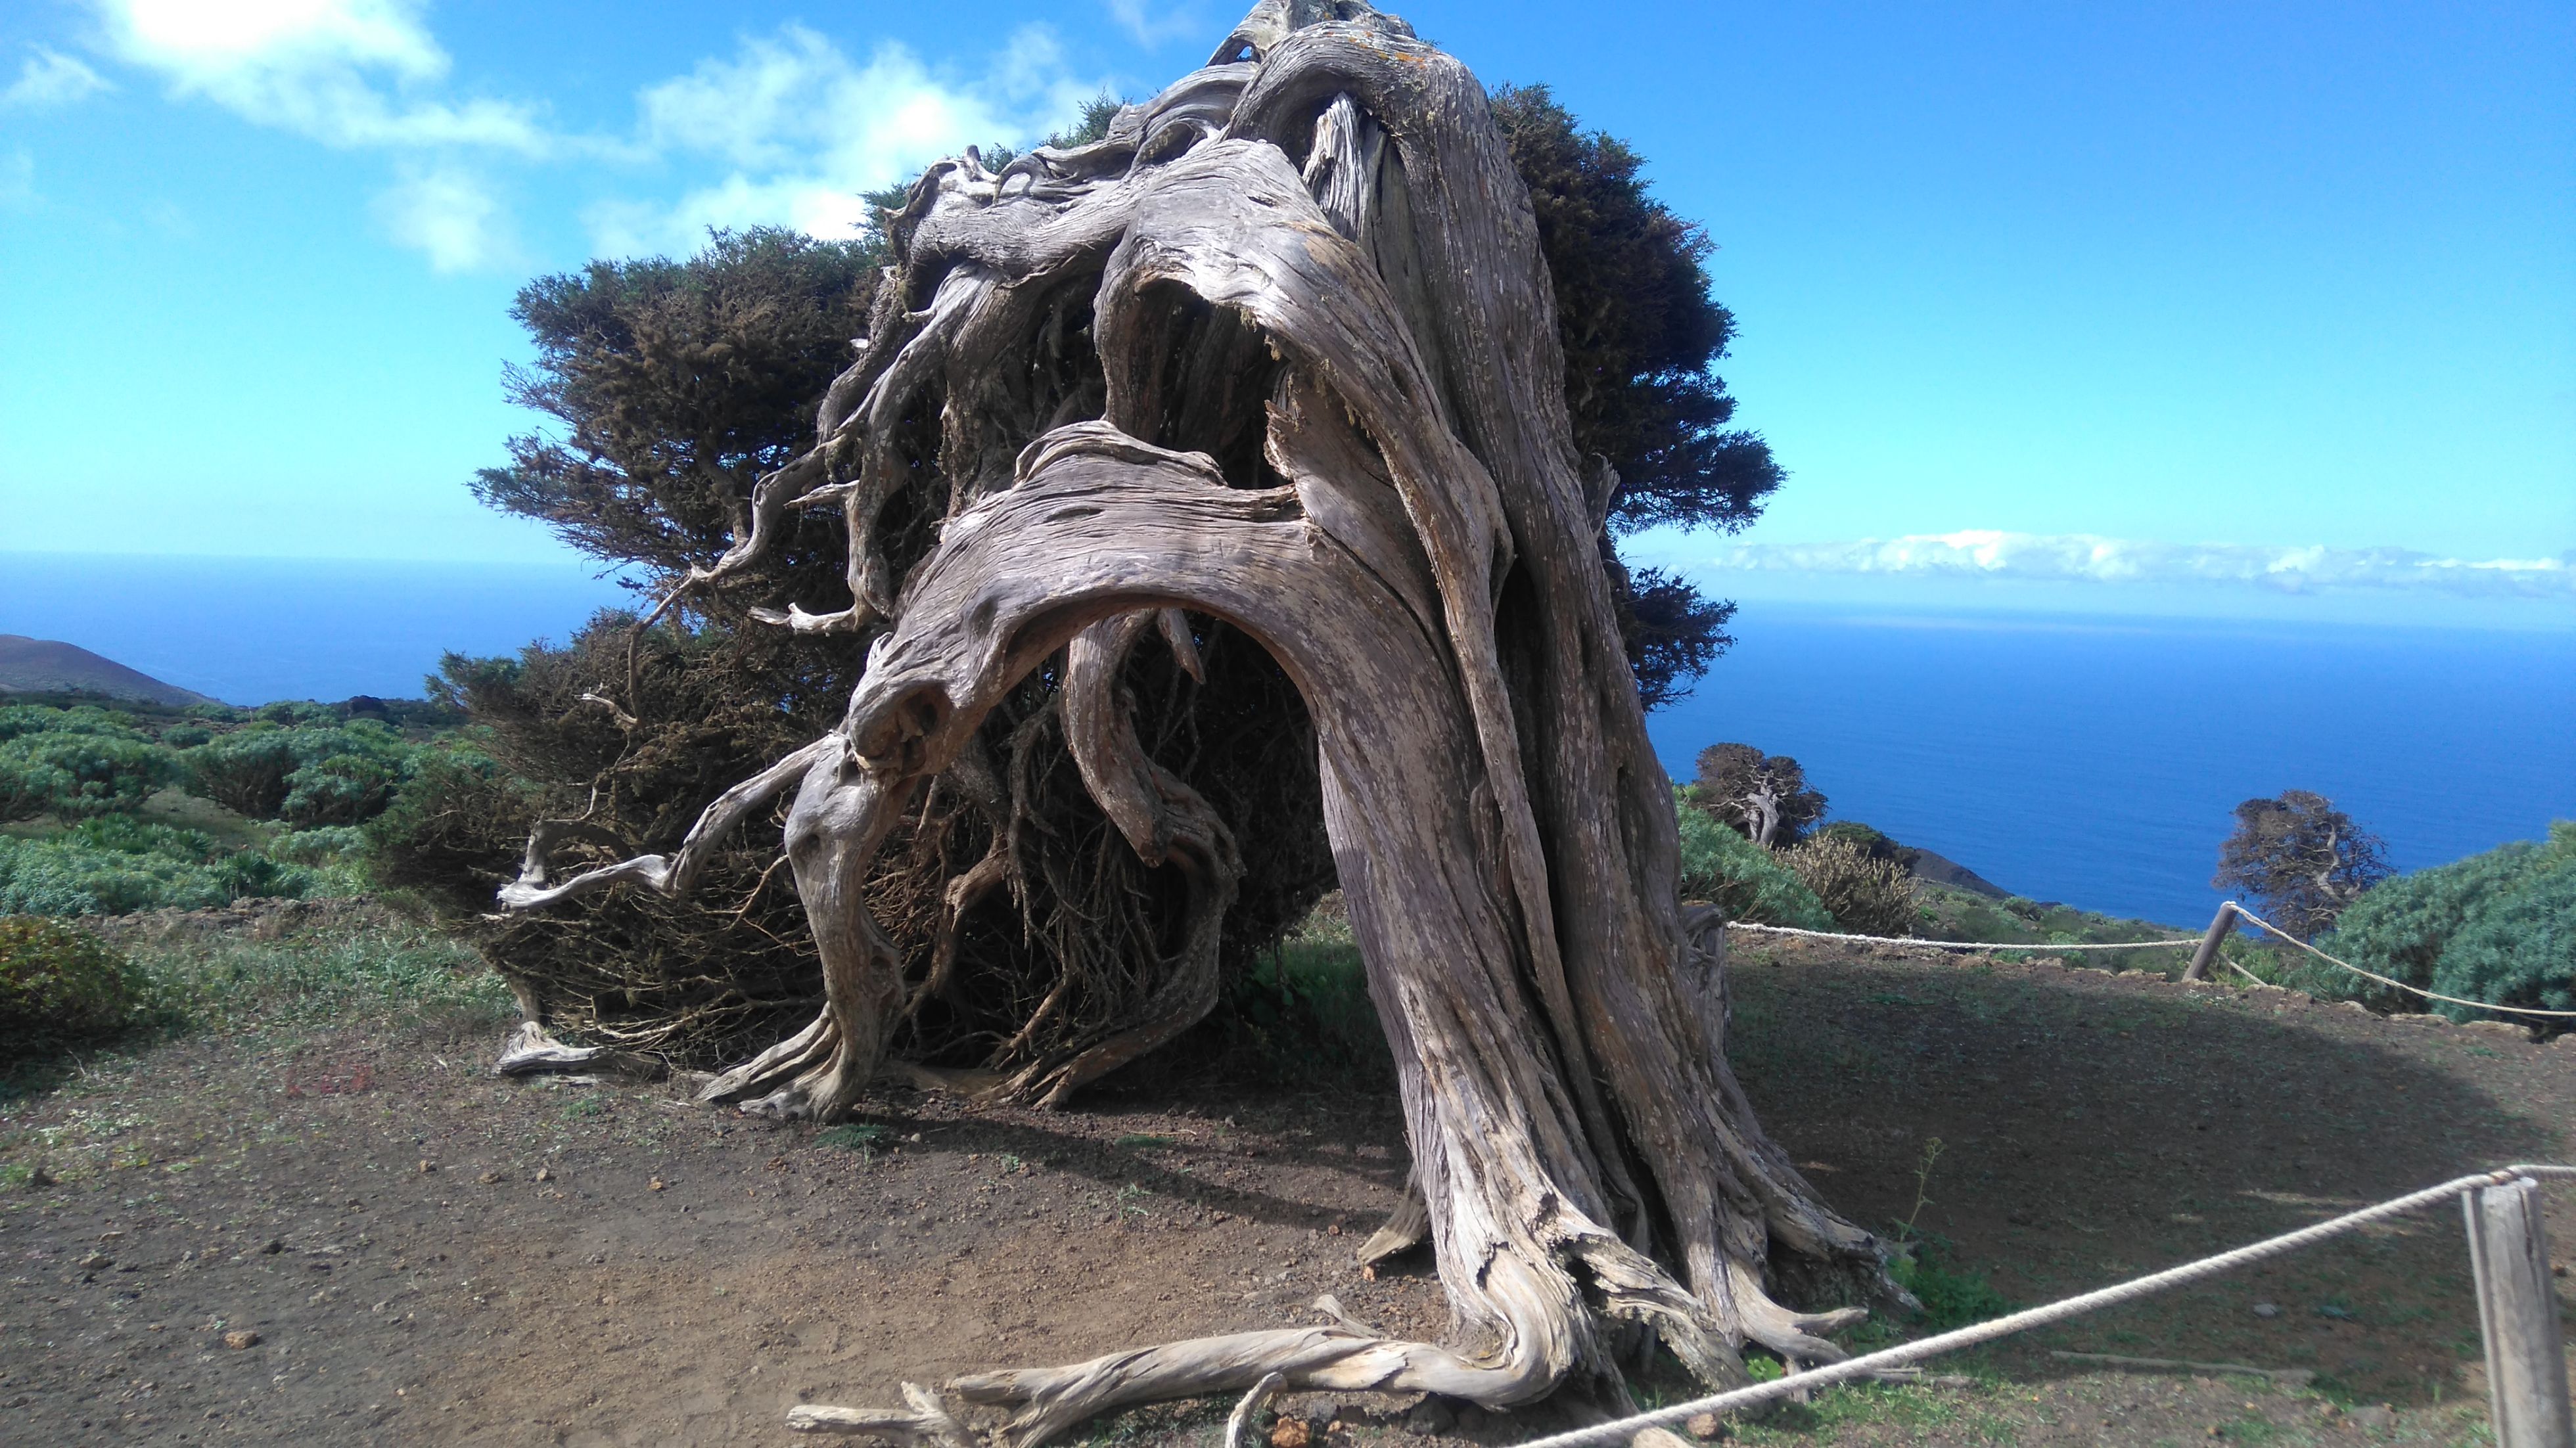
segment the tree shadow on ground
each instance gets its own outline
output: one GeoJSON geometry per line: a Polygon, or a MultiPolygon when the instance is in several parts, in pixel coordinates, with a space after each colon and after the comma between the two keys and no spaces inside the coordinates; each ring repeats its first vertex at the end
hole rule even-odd
{"type": "MultiPolygon", "coordinates": [[[[1744,951],[1735,959],[1732,1055],[1765,1124],[1841,1211],[1882,1232],[1909,1220],[2020,1306],[2052,1301],[2285,1231],[2482,1168],[2559,1156],[2561,1124],[2576,1116],[2576,1076],[2558,1052],[2443,1027],[2396,1025],[2278,993],[2238,996],[2095,971],[1744,951]]],[[[2480,1347],[2458,1210],[2435,1209],[2222,1279],[2020,1339],[2002,1355],[2016,1375],[2084,1372],[2046,1354],[2054,1349],[2310,1369],[2324,1387],[2397,1403],[2457,1396],[2480,1347]]],[[[2576,1245],[2576,1216],[2562,1200],[2552,1225],[2560,1246],[2576,1245]]]]}
{"type": "Polygon", "coordinates": [[[1010,1155],[1115,1192],[1141,1193],[1168,1208],[1183,1207],[1230,1214],[1267,1225],[1316,1230],[1339,1225],[1357,1241],[1373,1230],[1403,1187],[1408,1164],[1401,1145],[1402,1128],[1390,1090],[1335,1102],[1311,1095],[1269,1103],[1229,1093],[1167,1097],[1125,1094],[1116,1103],[1121,1112],[1173,1112],[1189,1135],[1166,1137],[1150,1130],[1104,1138],[1081,1112],[1065,1120],[1040,1111],[1007,1109],[962,1116],[921,1114],[919,1099],[881,1092],[869,1105],[899,1134],[937,1132],[936,1151],[1010,1155]],[[1372,1189],[1384,1199],[1365,1208],[1267,1191],[1228,1180],[1237,1174],[1267,1180],[1283,1167],[1334,1173],[1372,1189]],[[1365,1148],[1389,1143],[1394,1149],[1370,1155],[1365,1148]],[[1218,1125],[1240,1117],[1241,1130],[1218,1125]]]}

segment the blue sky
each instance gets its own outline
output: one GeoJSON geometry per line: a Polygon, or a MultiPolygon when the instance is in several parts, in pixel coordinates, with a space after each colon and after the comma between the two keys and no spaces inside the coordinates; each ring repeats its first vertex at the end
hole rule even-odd
{"type": "MultiPolygon", "coordinates": [[[[1727,380],[1793,475],[1763,523],[1737,539],[1651,537],[1641,547],[1734,593],[2008,589],[2089,606],[2163,597],[2557,624],[2576,618],[2576,12],[2563,4],[1595,5],[1434,4],[1397,8],[1490,81],[1547,81],[1581,118],[1633,141],[1666,200],[1710,229],[1717,292],[1742,322],[1727,380]]],[[[685,248],[705,224],[848,225],[855,196],[969,140],[1040,135],[1101,87],[1144,95],[1199,60],[1234,17],[1233,6],[1148,3],[637,7],[526,0],[24,0],[0,13],[0,549],[547,562],[565,558],[542,532],[481,512],[461,484],[530,421],[500,401],[500,367],[527,354],[506,308],[521,281],[601,253],[685,248]]]]}

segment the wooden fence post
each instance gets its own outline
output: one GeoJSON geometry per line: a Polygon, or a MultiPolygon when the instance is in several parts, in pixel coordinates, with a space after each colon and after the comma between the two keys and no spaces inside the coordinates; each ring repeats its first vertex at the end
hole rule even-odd
{"type": "Polygon", "coordinates": [[[2551,1280],[2539,1182],[2527,1177],[2497,1186],[2474,1189],[2463,1195],[2490,1390],[2493,1427],[2499,1448],[2576,1448],[2576,1409],[2572,1409],[2557,1298],[2551,1280]]]}
{"type": "Polygon", "coordinates": [[[2187,981],[2204,979],[2215,960],[2221,944],[2237,923],[2237,903],[2231,900],[2221,904],[2182,978],[2187,981]]]}

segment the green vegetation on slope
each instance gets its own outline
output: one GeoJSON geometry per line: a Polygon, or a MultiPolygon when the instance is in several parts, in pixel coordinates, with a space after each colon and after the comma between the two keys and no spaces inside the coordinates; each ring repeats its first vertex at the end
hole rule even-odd
{"type": "MultiPolygon", "coordinates": [[[[2480,855],[2397,877],[2373,887],[2344,909],[2333,931],[2317,940],[2321,950],[2414,986],[2470,1000],[2552,1010],[2576,1010],[2576,822],[2558,821],[2545,842],[2516,841],[2480,855]]],[[[2313,958],[2301,958],[2283,981],[2319,996],[2359,999],[2388,1009],[2424,1009],[2421,999],[2359,979],[2313,958]]],[[[2456,1020],[2485,1018],[2486,1011],[2439,1003],[2432,1008],[2456,1020]]]]}
{"type": "MultiPolygon", "coordinates": [[[[112,1037],[134,1023],[147,990],[130,962],[87,932],[44,917],[0,916],[0,1052],[9,1058],[27,1058],[112,1037]]],[[[1,1068],[15,1063],[12,1059],[0,1059],[1,1068]]]]}
{"type": "Polygon", "coordinates": [[[113,707],[68,697],[0,706],[0,914],[103,915],[163,908],[209,908],[245,898],[354,894],[367,884],[359,825],[388,808],[449,717],[415,703],[357,699],[340,706],[285,702],[249,712],[212,704],[175,708],[121,702],[113,707]]]}
{"type": "Polygon", "coordinates": [[[1778,855],[1762,848],[1699,807],[1686,789],[1675,791],[1680,833],[1680,888],[1684,899],[1706,899],[1718,905],[1730,920],[1830,931],[1839,927],[1821,900],[1778,855]]]}
{"type": "Polygon", "coordinates": [[[196,1030],[302,1033],[362,1021],[427,1021],[482,1031],[496,1029],[514,1012],[509,990],[467,945],[425,927],[361,911],[360,915],[256,939],[194,928],[141,939],[119,949],[80,923],[33,915],[0,916],[0,1097],[41,1084],[65,1051],[112,1044],[128,1048],[196,1030]]]}

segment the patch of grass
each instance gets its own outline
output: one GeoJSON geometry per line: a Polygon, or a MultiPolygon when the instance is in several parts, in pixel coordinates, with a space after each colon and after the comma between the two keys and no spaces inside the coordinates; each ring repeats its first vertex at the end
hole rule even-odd
{"type": "MultiPolygon", "coordinates": [[[[268,940],[175,936],[134,946],[124,958],[127,987],[116,1032],[91,1038],[123,1052],[196,1031],[283,1035],[358,1024],[421,1027],[456,1035],[492,1033],[515,1014],[515,1003],[503,982],[468,947],[422,928],[395,925],[312,933],[268,940]]],[[[0,1052],[0,1100],[57,1086],[80,1063],[67,1052],[75,1042],[63,1041],[0,1052]]],[[[0,1038],[22,1045],[12,1032],[0,1031],[0,1038]]]]}
{"type": "Polygon", "coordinates": [[[1199,1027],[1156,1057],[1169,1059],[1164,1069],[1249,1087],[1373,1090],[1393,1085],[1393,1062],[1367,989],[1365,965],[1346,921],[1319,911],[1275,948],[1226,981],[1220,1004],[1199,1027]]]}
{"type": "Polygon", "coordinates": [[[2282,1436],[2283,1428],[2249,1406],[2236,1419],[2219,1427],[2217,1435],[2225,1441],[2253,1444],[2268,1443],[2282,1436]]]}
{"type": "Polygon", "coordinates": [[[871,1158],[874,1150],[883,1140],[887,1129],[879,1124],[853,1122],[835,1126],[819,1132],[814,1139],[817,1144],[841,1149],[857,1153],[864,1159],[871,1158]]]}
{"type": "Polygon", "coordinates": [[[1980,1274],[1957,1267],[1951,1259],[1951,1243],[1937,1235],[1925,1234],[1914,1238],[1892,1264],[1893,1276],[1924,1305],[1923,1330],[1928,1333],[1944,1332],[2011,1312],[2010,1302],[1980,1274]]]}
{"type": "Polygon", "coordinates": [[[358,931],[272,940],[183,940],[140,947],[134,957],[175,1026],[219,1029],[310,1025],[359,1019],[440,1022],[470,1029],[507,1020],[515,1006],[502,980],[465,945],[420,928],[376,927],[358,931]]]}
{"type": "Polygon", "coordinates": [[[1776,1444],[1818,1440],[1844,1441],[1847,1431],[1881,1427],[1913,1434],[1940,1433],[1945,1441],[1961,1440],[2005,1444],[2018,1441],[2016,1425],[1952,1391],[1907,1385],[1863,1384],[1826,1389],[1809,1404],[1783,1403],[1753,1420],[1729,1423],[1729,1441],[1776,1444]]]}

